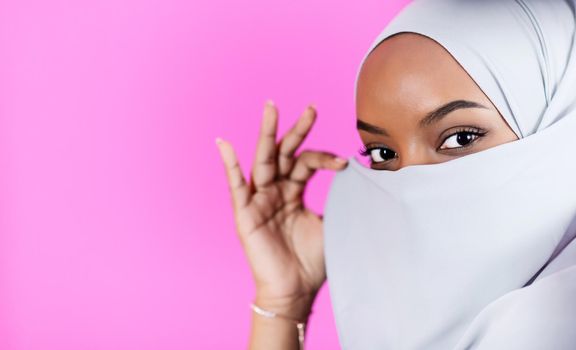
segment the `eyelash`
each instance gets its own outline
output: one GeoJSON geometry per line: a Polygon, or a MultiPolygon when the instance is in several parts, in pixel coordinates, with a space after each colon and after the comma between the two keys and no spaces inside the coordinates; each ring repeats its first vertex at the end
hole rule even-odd
{"type": "MultiPolygon", "coordinates": [[[[445,149],[451,152],[461,152],[472,146],[481,138],[487,134],[488,132],[476,127],[464,127],[457,130],[444,138],[440,145],[442,145],[451,137],[458,134],[463,133],[475,135],[477,136],[476,138],[466,145],[459,147],[445,149]]],[[[397,153],[394,158],[381,162],[373,162],[370,156],[372,150],[377,149],[388,149],[390,148],[380,146],[376,146],[370,147],[364,146],[357,152],[361,155],[365,157],[369,157],[372,165],[376,164],[380,164],[387,163],[392,160],[398,157],[397,153]]]]}

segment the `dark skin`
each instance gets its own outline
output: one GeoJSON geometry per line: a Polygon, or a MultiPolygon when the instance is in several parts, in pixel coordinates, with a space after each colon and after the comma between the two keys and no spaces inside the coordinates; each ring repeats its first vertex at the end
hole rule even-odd
{"type": "Polygon", "coordinates": [[[368,150],[373,169],[394,171],[410,165],[440,163],[519,139],[490,100],[449,53],[432,39],[414,33],[402,33],[386,39],[367,57],[360,71],[357,92],[357,105],[358,128],[361,139],[368,150]],[[421,126],[418,124],[427,114],[452,101],[460,101],[447,108],[452,111],[421,126]],[[384,129],[388,135],[380,134],[373,128],[367,127],[365,123],[384,129]]]}
{"type": "MultiPolygon", "coordinates": [[[[370,152],[374,169],[394,171],[410,165],[440,163],[517,139],[515,134],[490,101],[459,64],[440,45],[425,37],[414,34],[400,34],[385,40],[369,55],[360,72],[357,93],[357,112],[360,138],[368,148],[380,147],[370,152]],[[448,114],[436,113],[435,118],[422,127],[418,124],[427,114],[454,100],[460,101],[450,107],[448,114]],[[457,150],[440,147],[462,147],[462,141],[470,146],[457,150]],[[471,131],[481,132],[483,136],[471,135],[471,131]]],[[[348,164],[336,161],[336,155],[329,152],[310,150],[296,152],[309,133],[316,118],[316,109],[309,105],[291,129],[276,142],[278,111],[276,105],[265,105],[259,139],[249,182],[245,179],[232,145],[221,138],[217,143],[225,168],[233,206],[237,233],[251,267],[256,287],[255,304],[263,308],[283,314],[295,319],[304,320],[309,316],[316,295],[326,279],[326,274],[323,251],[323,221],[321,216],[308,209],[303,202],[303,193],[308,182],[315,172],[320,169],[340,171],[348,164]]],[[[276,318],[269,318],[253,313],[249,349],[298,349],[297,329],[292,323],[276,318]]]]}

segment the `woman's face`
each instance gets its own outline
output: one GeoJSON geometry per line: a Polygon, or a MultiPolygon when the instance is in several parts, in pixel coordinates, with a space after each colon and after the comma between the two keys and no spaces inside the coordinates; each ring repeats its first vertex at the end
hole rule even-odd
{"type": "Polygon", "coordinates": [[[453,57],[441,46],[431,39],[421,35],[410,33],[403,33],[391,37],[379,44],[367,58],[361,68],[357,87],[356,106],[358,131],[365,146],[363,155],[369,157],[372,169],[397,170],[409,165],[440,163],[519,139],[488,98],[453,57]]]}

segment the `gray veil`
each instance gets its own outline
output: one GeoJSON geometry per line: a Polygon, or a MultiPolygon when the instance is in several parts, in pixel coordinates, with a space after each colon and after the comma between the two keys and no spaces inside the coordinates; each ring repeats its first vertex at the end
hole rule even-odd
{"type": "Polygon", "coordinates": [[[363,59],[382,41],[395,33],[412,32],[427,36],[442,45],[459,63],[490,99],[520,139],[442,163],[408,166],[396,171],[371,170],[352,157],[347,168],[335,174],[328,195],[324,213],[325,258],[329,288],[339,338],[343,349],[457,349],[576,349],[576,176],[576,61],[574,0],[414,0],[397,15],[375,39],[363,59]]]}

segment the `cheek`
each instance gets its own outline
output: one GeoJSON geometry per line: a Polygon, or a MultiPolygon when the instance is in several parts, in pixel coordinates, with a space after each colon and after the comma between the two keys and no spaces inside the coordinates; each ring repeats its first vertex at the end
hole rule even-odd
{"type": "Polygon", "coordinates": [[[492,128],[484,138],[483,142],[481,144],[481,148],[485,149],[509,142],[515,141],[519,139],[512,130],[507,127],[500,127],[498,128],[492,128]]]}
{"type": "Polygon", "coordinates": [[[484,128],[489,132],[484,138],[483,144],[488,144],[492,146],[516,140],[519,139],[513,130],[506,121],[498,112],[492,113],[481,116],[483,121],[482,123],[478,123],[478,126],[484,128]]]}
{"type": "Polygon", "coordinates": [[[515,133],[509,126],[506,122],[503,121],[497,125],[492,128],[492,132],[494,135],[494,139],[498,141],[500,143],[510,142],[511,141],[518,140],[518,136],[515,133]]]}
{"type": "Polygon", "coordinates": [[[497,132],[502,139],[511,141],[513,140],[517,140],[518,138],[514,131],[507,122],[504,117],[503,117],[499,114],[498,114],[493,117],[494,122],[492,127],[494,130],[496,134],[497,132]]]}

